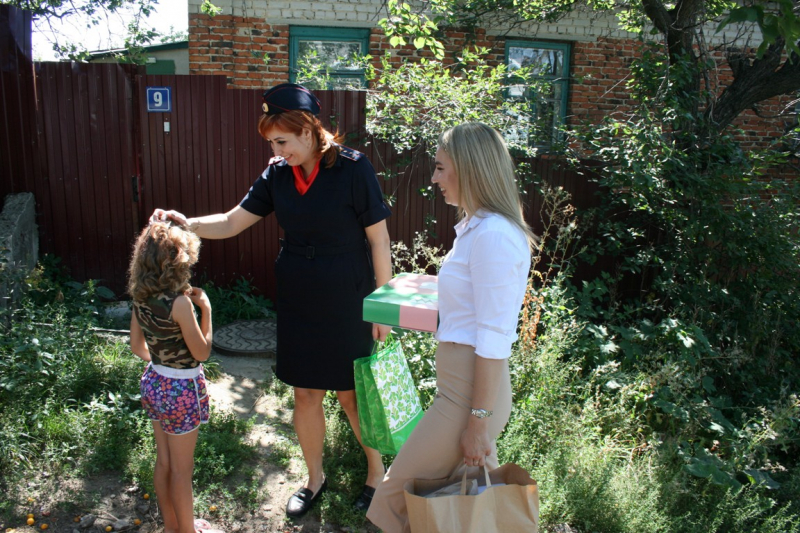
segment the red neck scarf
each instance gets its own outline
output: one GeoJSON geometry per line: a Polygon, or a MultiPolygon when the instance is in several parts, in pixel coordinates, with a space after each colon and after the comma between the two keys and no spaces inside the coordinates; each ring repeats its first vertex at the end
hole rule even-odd
{"type": "Polygon", "coordinates": [[[304,195],[313,183],[319,172],[320,160],[318,160],[315,165],[313,170],[307,179],[303,177],[303,170],[300,165],[292,167],[294,178],[294,183],[296,188],[300,195],[304,195]]]}

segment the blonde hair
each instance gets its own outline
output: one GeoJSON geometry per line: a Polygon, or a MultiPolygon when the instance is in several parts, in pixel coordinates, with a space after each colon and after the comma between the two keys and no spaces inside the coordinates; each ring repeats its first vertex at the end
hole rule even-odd
{"type": "Polygon", "coordinates": [[[153,222],[142,231],[135,242],[132,257],[129,268],[128,293],[136,301],[145,302],[149,297],[165,292],[182,293],[190,288],[191,269],[199,257],[200,239],[193,232],[168,222],[153,222]]]}
{"type": "Polygon", "coordinates": [[[316,143],[318,155],[323,161],[325,168],[331,168],[335,162],[339,152],[338,144],[342,139],[338,132],[334,134],[326,130],[318,118],[308,112],[300,110],[292,110],[272,115],[263,114],[259,120],[258,131],[264,139],[268,139],[268,134],[272,129],[276,129],[299,136],[301,135],[304,129],[309,129],[316,143]]]}
{"type": "Polygon", "coordinates": [[[504,140],[496,130],[482,123],[471,122],[459,125],[449,129],[441,134],[438,141],[439,147],[452,159],[459,186],[459,218],[464,218],[467,213],[475,214],[479,208],[502,215],[519,228],[526,236],[530,248],[537,240],[525,220],[523,208],[515,178],[515,165],[504,140]]]}

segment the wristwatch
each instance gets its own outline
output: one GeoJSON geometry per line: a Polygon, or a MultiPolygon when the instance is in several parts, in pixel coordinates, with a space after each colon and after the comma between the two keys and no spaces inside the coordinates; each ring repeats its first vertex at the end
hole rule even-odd
{"type": "Polygon", "coordinates": [[[488,417],[492,416],[493,412],[485,409],[478,409],[472,408],[471,411],[471,415],[476,417],[480,419],[488,418],[488,417]]]}

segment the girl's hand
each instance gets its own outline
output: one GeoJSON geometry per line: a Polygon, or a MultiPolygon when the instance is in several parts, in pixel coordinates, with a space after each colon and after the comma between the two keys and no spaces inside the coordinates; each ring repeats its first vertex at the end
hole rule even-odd
{"type": "Polygon", "coordinates": [[[488,434],[488,428],[486,422],[482,420],[475,419],[474,421],[471,420],[467,427],[463,432],[460,441],[462,452],[464,456],[464,463],[468,466],[481,466],[485,465],[485,457],[491,454],[491,440],[488,434]]]}
{"type": "Polygon", "coordinates": [[[184,293],[192,302],[192,303],[202,309],[210,310],[211,306],[210,301],[206,293],[201,288],[195,287],[191,287],[184,293]]]}
{"type": "Polygon", "coordinates": [[[385,341],[388,334],[392,332],[392,327],[387,325],[377,324],[373,323],[372,334],[374,340],[382,342],[385,341]]]}
{"type": "Polygon", "coordinates": [[[170,220],[181,226],[188,226],[188,219],[182,213],[172,210],[169,211],[157,208],[154,211],[150,218],[150,222],[165,222],[170,220]]]}

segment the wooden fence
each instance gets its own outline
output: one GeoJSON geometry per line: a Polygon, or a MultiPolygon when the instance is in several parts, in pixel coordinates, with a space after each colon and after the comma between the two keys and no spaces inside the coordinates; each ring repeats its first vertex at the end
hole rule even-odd
{"type": "MultiPolygon", "coordinates": [[[[255,130],[260,113],[260,91],[227,89],[224,76],[145,76],[135,66],[111,64],[33,63],[18,53],[13,62],[4,61],[0,73],[2,81],[0,197],[17,192],[33,192],[36,198],[41,251],[60,257],[76,280],[96,279],[122,295],[132,240],[155,207],[175,209],[194,216],[226,211],[237,204],[264,168],[272,153],[255,130]],[[170,87],[173,108],[169,113],[147,112],[147,87],[170,87]]],[[[321,91],[322,122],[346,135],[348,144],[366,153],[380,174],[384,192],[396,199],[388,222],[391,239],[410,242],[416,233],[431,229],[436,236],[430,243],[449,247],[454,237],[455,210],[445,205],[440,196],[430,201],[416,191],[428,184],[432,170],[428,157],[421,157],[408,166],[386,143],[372,141],[365,133],[365,93],[356,92],[321,91]],[[436,222],[426,227],[426,218],[436,222]]],[[[272,216],[240,235],[223,241],[204,241],[197,274],[222,286],[244,275],[269,298],[275,295],[273,267],[281,232],[272,216]]],[[[547,182],[570,191],[577,206],[595,205],[594,184],[587,175],[561,167],[556,160],[533,160],[534,171],[547,182]]],[[[528,220],[540,231],[538,193],[529,190],[528,220]]]]}

